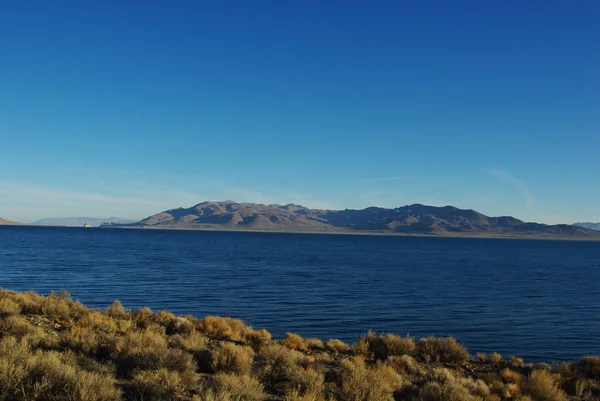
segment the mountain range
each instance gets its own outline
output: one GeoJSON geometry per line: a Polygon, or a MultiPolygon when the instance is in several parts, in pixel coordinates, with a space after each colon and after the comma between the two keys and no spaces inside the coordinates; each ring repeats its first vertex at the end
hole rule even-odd
{"type": "Polygon", "coordinates": [[[416,204],[395,208],[370,207],[362,210],[331,210],[311,209],[295,204],[282,205],[270,204],[238,203],[231,201],[221,202],[202,202],[190,208],[171,209],[146,218],[137,223],[125,225],[126,227],[149,228],[270,231],[296,232],[404,234],[423,235],[521,237],[558,238],[579,238],[600,239],[600,233],[586,228],[566,224],[552,225],[525,222],[509,216],[497,217],[490,217],[472,210],[461,209],[451,206],[438,207],[416,204]]]}
{"type": "Polygon", "coordinates": [[[600,231],[600,223],[584,222],[577,222],[579,223],[574,223],[574,226],[576,226],[594,230],[599,231],[600,231]]]}
{"type": "Polygon", "coordinates": [[[87,223],[93,226],[99,226],[103,224],[124,224],[135,223],[135,220],[122,219],[117,217],[102,218],[84,217],[66,217],[64,218],[46,218],[36,221],[32,224],[36,225],[55,226],[64,226],[81,227],[87,223]]]}

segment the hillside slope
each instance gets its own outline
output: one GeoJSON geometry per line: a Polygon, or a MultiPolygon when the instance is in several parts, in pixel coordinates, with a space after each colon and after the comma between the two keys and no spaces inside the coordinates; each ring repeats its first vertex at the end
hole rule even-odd
{"type": "Polygon", "coordinates": [[[4,219],[5,218],[0,217],[0,225],[20,225],[21,223],[4,219]]]}
{"type": "Polygon", "coordinates": [[[560,238],[579,238],[600,239],[600,232],[571,225],[548,225],[536,223],[528,223],[509,216],[497,217],[490,217],[472,210],[460,209],[452,206],[438,207],[415,204],[392,209],[373,207],[360,210],[318,210],[292,204],[284,205],[270,205],[225,201],[223,202],[204,202],[189,208],[171,209],[149,217],[129,226],[153,228],[208,229],[315,232],[359,232],[400,234],[498,236],[560,238]]]}

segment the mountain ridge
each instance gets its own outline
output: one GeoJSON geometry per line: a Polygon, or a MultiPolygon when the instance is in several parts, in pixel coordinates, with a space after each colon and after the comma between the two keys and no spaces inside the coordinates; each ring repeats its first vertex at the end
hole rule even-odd
{"type": "Polygon", "coordinates": [[[576,226],[593,230],[598,231],[600,231],[600,223],[586,222],[578,222],[573,224],[575,226],[576,226]]]}
{"type": "Polygon", "coordinates": [[[429,206],[421,204],[415,204],[394,208],[370,207],[358,210],[350,209],[339,210],[313,209],[294,204],[280,205],[274,204],[240,203],[229,201],[208,201],[199,203],[189,208],[179,208],[167,210],[148,217],[134,224],[120,225],[112,225],[118,227],[182,229],[231,230],[329,233],[368,233],[410,235],[469,236],[522,237],[600,239],[600,232],[567,224],[549,225],[523,221],[510,216],[490,217],[471,209],[462,209],[452,206],[429,206]]]}
{"type": "Polygon", "coordinates": [[[87,223],[91,224],[93,226],[99,226],[103,224],[109,223],[116,224],[126,224],[135,223],[135,220],[118,218],[118,217],[99,218],[89,217],[66,217],[62,218],[44,218],[36,221],[31,224],[35,225],[56,226],[65,226],[80,227],[87,223]]]}

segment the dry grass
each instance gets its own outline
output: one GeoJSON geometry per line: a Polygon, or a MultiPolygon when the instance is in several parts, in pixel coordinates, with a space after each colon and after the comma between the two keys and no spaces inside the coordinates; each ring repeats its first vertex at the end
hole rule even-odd
{"type": "Polygon", "coordinates": [[[600,357],[585,357],[574,363],[564,363],[551,367],[547,364],[527,365],[519,357],[503,360],[499,354],[479,354],[472,361],[466,349],[451,338],[424,338],[417,340],[392,334],[377,335],[369,331],[351,347],[339,340],[306,339],[290,332],[282,340],[273,340],[267,330],[254,330],[237,319],[210,316],[200,320],[191,316],[179,317],[165,311],[154,313],[149,309],[127,310],[117,301],[104,310],[88,309],[64,292],[45,297],[32,293],[16,293],[0,289],[0,401],[118,401],[166,400],[207,401],[384,401],[401,400],[500,401],[504,400],[533,401],[600,400],[600,357]]]}

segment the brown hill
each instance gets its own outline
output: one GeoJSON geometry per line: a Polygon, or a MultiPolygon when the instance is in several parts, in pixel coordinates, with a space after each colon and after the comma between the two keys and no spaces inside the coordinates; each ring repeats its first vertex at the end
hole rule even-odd
{"type": "Polygon", "coordinates": [[[0,225],[20,225],[21,223],[4,219],[5,218],[0,217],[0,225]]]}
{"type": "Polygon", "coordinates": [[[472,210],[460,209],[452,206],[436,207],[417,204],[391,209],[372,207],[360,210],[327,210],[311,209],[294,204],[282,205],[270,205],[225,201],[223,202],[204,202],[190,208],[181,208],[169,210],[149,217],[131,226],[138,227],[195,229],[255,230],[262,231],[331,232],[355,232],[400,234],[526,237],[567,238],[579,238],[600,239],[600,232],[570,225],[548,225],[536,223],[528,223],[509,216],[497,217],[490,217],[472,210]]]}

